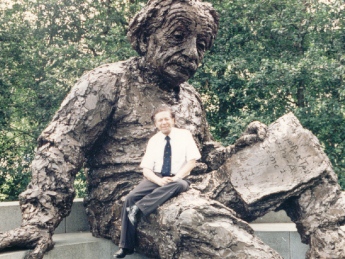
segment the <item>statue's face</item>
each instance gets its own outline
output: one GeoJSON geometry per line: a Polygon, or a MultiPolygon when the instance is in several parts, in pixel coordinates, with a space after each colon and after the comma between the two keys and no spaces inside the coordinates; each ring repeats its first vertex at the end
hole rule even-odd
{"type": "Polygon", "coordinates": [[[211,23],[215,23],[211,15],[200,12],[197,7],[179,3],[172,6],[168,14],[158,14],[166,16],[164,23],[149,37],[147,51],[145,57],[147,63],[167,82],[171,85],[178,85],[192,77],[201,62],[205,52],[210,46],[212,39],[212,32],[211,23]]]}

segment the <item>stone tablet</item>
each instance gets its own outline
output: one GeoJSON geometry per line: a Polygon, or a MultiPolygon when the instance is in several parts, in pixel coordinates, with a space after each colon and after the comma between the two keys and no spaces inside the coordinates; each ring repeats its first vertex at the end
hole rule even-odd
{"type": "Polygon", "coordinates": [[[268,133],[266,139],[262,142],[240,151],[227,160],[226,166],[230,176],[231,182],[238,193],[245,203],[250,204],[256,203],[261,199],[267,198],[268,194],[270,196],[291,191],[319,176],[331,166],[329,160],[323,151],[316,137],[309,131],[303,128],[297,118],[291,112],[279,119],[268,127],[268,133]]]}

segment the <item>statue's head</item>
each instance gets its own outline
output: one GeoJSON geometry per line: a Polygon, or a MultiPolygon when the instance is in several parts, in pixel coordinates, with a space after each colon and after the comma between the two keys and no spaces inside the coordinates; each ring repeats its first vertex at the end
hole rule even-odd
{"type": "Polygon", "coordinates": [[[198,0],[149,0],[147,4],[131,21],[127,35],[134,49],[143,57],[145,62],[148,67],[171,84],[176,85],[186,81],[193,75],[203,58],[205,52],[210,49],[214,41],[218,28],[218,14],[209,3],[204,3],[198,0]]]}

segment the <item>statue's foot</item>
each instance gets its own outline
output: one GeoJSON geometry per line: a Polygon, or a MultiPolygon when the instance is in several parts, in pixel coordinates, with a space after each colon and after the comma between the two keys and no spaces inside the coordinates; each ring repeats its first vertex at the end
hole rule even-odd
{"type": "Polygon", "coordinates": [[[42,229],[36,226],[27,225],[23,227],[18,228],[6,232],[0,233],[0,250],[10,247],[14,247],[29,248],[33,250],[28,251],[24,259],[41,259],[46,251],[48,251],[53,248],[54,244],[52,240],[52,236],[50,232],[46,229],[42,229]]]}

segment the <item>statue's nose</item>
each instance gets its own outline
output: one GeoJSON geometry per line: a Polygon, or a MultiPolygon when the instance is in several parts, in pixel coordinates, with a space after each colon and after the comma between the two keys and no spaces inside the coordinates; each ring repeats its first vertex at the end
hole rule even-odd
{"type": "Polygon", "coordinates": [[[196,42],[196,38],[194,37],[187,41],[187,42],[183,52],[183,55],[189,58],[189,60],[195,62],[197,65],[198,61],[198,52],[196,42]]]}

